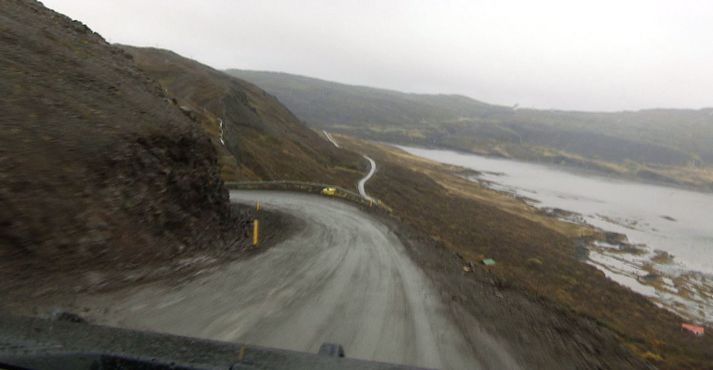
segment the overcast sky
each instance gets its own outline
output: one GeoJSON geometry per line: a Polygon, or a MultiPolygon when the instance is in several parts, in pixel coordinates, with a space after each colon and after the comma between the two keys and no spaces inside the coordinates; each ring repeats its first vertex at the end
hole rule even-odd
{"type": "Polygon", "coordinates": [[[44,0],[45,5],[83,22],[112,42],[167,48],[217,68],[238,68],[289,72],[341,82],[416,92],[464,94],[483,101],[508,105],[517,103],[527,107],[587,110],[616,110],[658,107],[696,108],[713,106],[713,1],[705,0],[536,0],[421,0],[283,0],[44,0]]]}

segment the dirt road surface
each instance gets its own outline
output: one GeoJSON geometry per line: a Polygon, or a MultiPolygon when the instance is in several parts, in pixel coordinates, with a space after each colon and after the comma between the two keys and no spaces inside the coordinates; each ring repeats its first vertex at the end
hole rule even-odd
{"type": "Polygon", "coordinates": [[[359,179],[358,186],[358,191],[362,197],[368,200],[373,201],[374,199],[368,195],[365,190],[365,185],[368,180],[373,176],[376,170],[376,164],[374,160],[364,154],[363,157],[369,161],[370,165],[370,169],[366,176],[360,180],[359,179]]]}
{"type": "Polygon", "coordinates": [[[331,135],[327,131],[323,130],[322,131],[327,139],[337,148],[340,148],[340,146],[331,135]]]}
{"type": "MultiPolygon", "coordinates": [[[[85,298],[80,305],[92,308],[89,319],[103,324],[220,340],[234,341],[287,349],[315,352],[324,341],[342,344],[348,357],[446,369],[519,368],[502,343],[484,332],[476,338],[465,338],[456,321],[438,298],[438,294],[418,266],[413,263],[398,238],[375,218],[344,202],[320,196],[278,192],[240,191],[231,193],[232,201],[253,204],[259,200],[263,207],[291,214],[306,222],[292,236],[253,258],[231,263],[216,271],[179,286],[157,283],[123,291],[85,298]]],[[[473,318],[457,321],[473,323],[473,318]]],[[[263,234],[277,231],[261,230],[263,234]]]]}

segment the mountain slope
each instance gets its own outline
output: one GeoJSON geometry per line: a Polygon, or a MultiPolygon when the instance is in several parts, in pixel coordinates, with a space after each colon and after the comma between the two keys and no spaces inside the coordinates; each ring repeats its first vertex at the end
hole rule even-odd
{"type": "Polygon", "coordinates": [[[200,117],[206,130],[214,134],[216,147],[229,158],[222,162],[228,162],[235,157],[235,162],[223,171],[224,178],[231,180],[296,180],[332,183],[351,188],[361,175],[364,164],[361,158],[351,153],[337,149],[329,142],[307,127],[276,99],[254,85],[168,51],[164,50],[123,46],[125,50],[133,55],[141,69],[159,81],[169,94],[177,99],[179,103],[200,117]],[[222,121],[224,146],[219,140],[220,123],[222,121]]]}
{"type": "MultiPolygon", "coordinates": [[[[36,1],[4,0],[0,5],[0,174],[0,285],[30,282],[32,288],[48,288],[31,282],[41,277],[50,279],[51,273],[80,273],[92,270],[98,274],[167,261],[196,250],[218,248],[223,229],[229,226],[230,211],[227,193],[219,176],[216,154],[207,136],[163,94],[161,88],[136,68],[130,55],[110,45],[84,25],[45,8],[36,1]]],[[[87,281],[78,279],[65,289],[77,289],[87,281]]],[[[31,293],[17,288],[16,293],[31,293]]]]}
{"type": "Polygon", "coordinates": [[[365,126],[372,123],[379,123],[400,126],[411,126],[419,122],[433,122],[453,120],[460,117],[481,115],[501,111],[509,111],[507,107],[493,106],[459,95],[441,95],[409,94],[396,91],[336,83],[287,73],[253,71],[229,69],[227,73],[254,83],[275,95],[289,108],[302,119],[311,124],[329,126],[334,125],[365,126]]]}
{"type": "Polygon", "coordinates": [[[693,110],[648,110],[632,112],[600,113],[520,109],[486,104],[463,96],[410,94],[387,90],[341,84],[283,73],[229,70],[229,74],[251,81],[276,96],[299,117],[315,127],[332,129],[366,138],[409,144],[436,146],[484,154],[583,167],[620,175],[628,175],[706,188],[713,188],[713,109],[693,110]]]}

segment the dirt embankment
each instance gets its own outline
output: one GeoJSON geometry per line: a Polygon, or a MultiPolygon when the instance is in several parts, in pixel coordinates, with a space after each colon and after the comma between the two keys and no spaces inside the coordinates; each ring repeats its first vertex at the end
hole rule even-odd
{"type": "Polygon", "coordinates": [[[229,246],[242,219],[231,211],[227,192],[219,175],[216,152],[207,136],[164,93],[161,87],[137,68],[129,54],[110,45],[84,25],[47,9],[35,1],[8,0],[0,2],[0,154],[0,285],[4,303],[61,291],[69,294],[93,286],[121,281],[120,274],[187,258],[199,252],[211,252],[229,246]]]}
{"type": "Polygon", "coordinates": [[[641,369],[652,367],[635,356],[623,347],[615,334],[595,321],[578,315],[551,302],[515,289],[508,280],[503,280],[482,265],[469,263],[457,254],[445,248],[438,242],[400,223],[397,233],[406,245],[412,257],[440,289],[440,296],[467,337],[476,337],[480,331],[495,333],[507,343],[511,353],[517,354],[517,360],[527,368],[556,369],[600,369],[604,368],[621,369],[641,369]],[[480,323],[469,322],[468,317],[477,317],[480,323]]]}

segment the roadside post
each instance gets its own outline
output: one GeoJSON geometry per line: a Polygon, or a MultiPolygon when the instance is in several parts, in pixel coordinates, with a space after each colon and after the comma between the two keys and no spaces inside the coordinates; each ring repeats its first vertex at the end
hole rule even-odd
{"type": "Polygon", "coordinates": [[[256,211],[260,211],[260,206],[261,208],[260,201],[257,201],[256,204],[256,211]]]}
{"type": "Polygon", "coordinates": [[[258,244],[259,240],[259,222],[256,218],[253,222],[252,244],[255,248],[258,244]]]}

